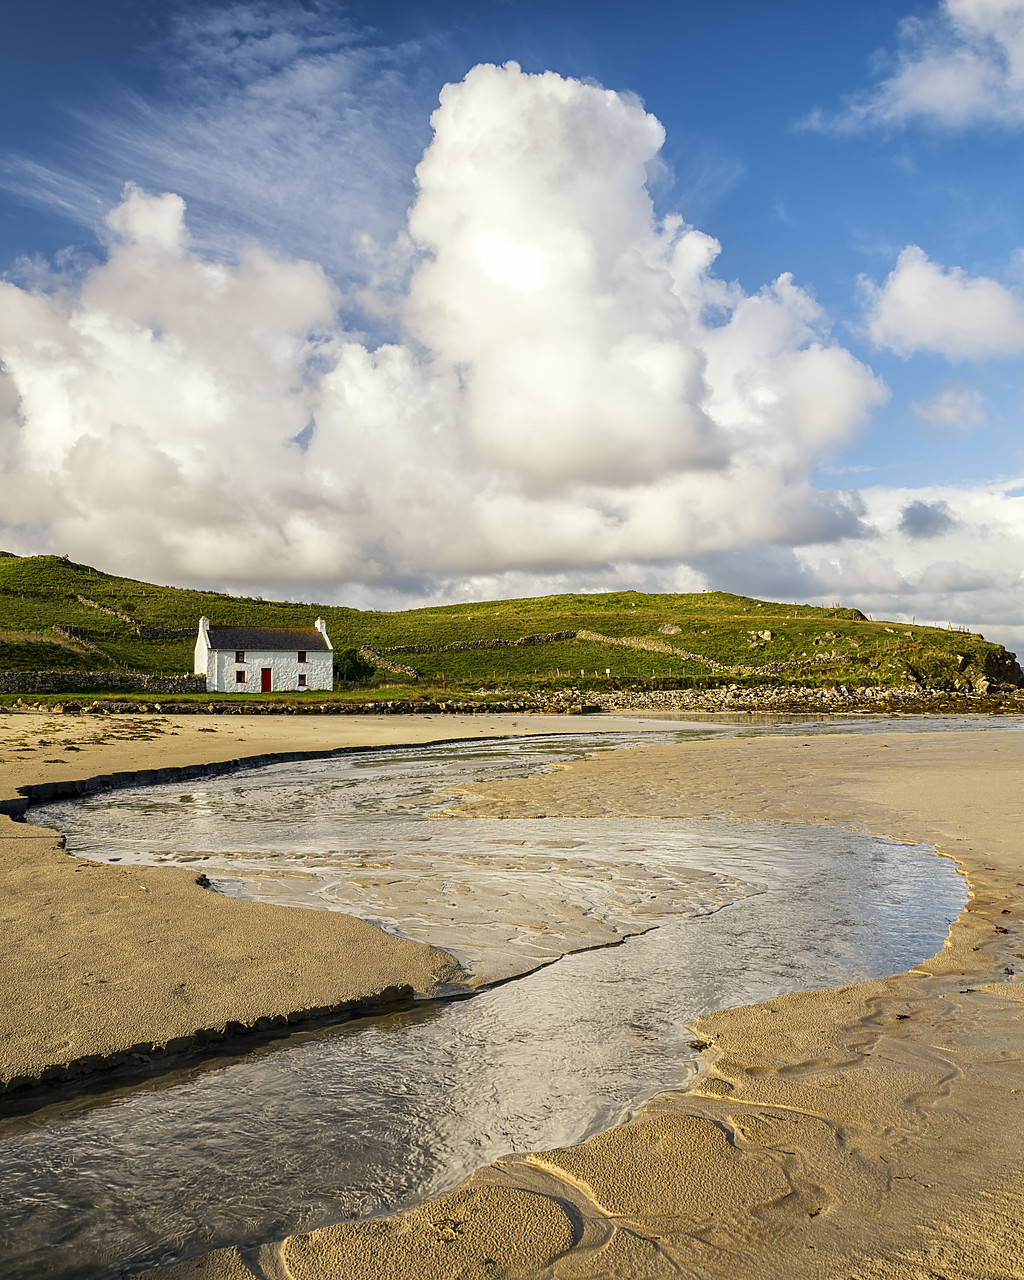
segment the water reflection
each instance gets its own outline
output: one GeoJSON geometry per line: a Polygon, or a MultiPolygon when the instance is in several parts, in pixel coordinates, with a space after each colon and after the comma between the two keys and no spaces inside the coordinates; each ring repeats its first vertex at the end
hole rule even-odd
{"type": "Polygon", "coordinates": [[[559,857],[634,858],[677,874],[695,867],[752,890],[702,914],[665,914],[660,927],[615,947],[566,957],[530,976],[463,1001],[433,1005],[302,1035],[153,1084],[132,1088],[7,1126],[0,1147],[0,1245],[9,1277],[110,1278],[228,1243],[255,1243],[342,1219],[399,1208],[440,1191],[501,1153],[573,1143],[613,1123],[653,1092],[687,1083],[691,1054],[687,1024],[702,1012],[903,969],[938,950],[966,895],[952,864],[925,847],[827,829],[709,820],[431,822],[438,786],[464,779],[469,771],[548,768],[553,758],[535,743],[511,751],[504,742],[492,754],[479,743],[446,762],[436,751],[396,753],[389,758],[279,766],[245,776],[96,796],[80,805],[50,806],[47,818],[98,851],[106,821],[125,850],[147,835],[146,858],[164,849],[247,846],[309,857],[331,839],[390,842],[440,826],[483,841],[491,825],[510,848],[521,837],[559,857]],[[277,787],[302,796],[286,824],[278,819],[277,787]]]}

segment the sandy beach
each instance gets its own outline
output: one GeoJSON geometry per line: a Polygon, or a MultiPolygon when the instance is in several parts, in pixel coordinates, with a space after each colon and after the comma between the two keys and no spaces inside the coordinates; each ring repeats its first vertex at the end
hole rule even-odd
{"type": "MultiPolygon", "coordinates": [[[[692,1031],[705,1046],[703,1074],[687,1093],[661,1095],[629,1122],[576,1148],[509,1157],[481,1170],[456,1190],[403,1215],[329,1228],[252,1250],[228,1249],[158,1272],[162,1280],[190,1277],[551,1277],[560,1280],[663,1276],[992,1278],[1024,1276],[1020,1145],[1024,1132],[1024,922],[1021,918],[1024,731],[978,731],[797,736],[691,742],[595,756],[541,776],[476,787],[457,817],[688,817],[714,815],[841,826],[933,843],[967,875],[971,898],[940,953],[904,974],[834,990],[793,995],[703,1018],[692,1031]]],[[[198,887],[188,868],[85,866],[63,853],[54,834],[0,817],[0,848],[5,884],[3,1068],[7,1082],[56,1076],[182,1041],[202,1027],[210,1036],[307,1010],[355,1007],[426,989],[452,976],[445,951],[394,939],[351,917],[225,900],[198,887]]],[[[426,719],[197,722],[197,718],[0,717],[1,800],[15,808],[21,787],[273,754],[584,727],[570,720],[426,719]]]]}
{"type": "MultiPolygon", "coordinates": [[[[44,715],[0,714],[0,871],[4,902],[0,950],[7,991],[0,1014],[0,1094],[47,1081],[62,1082],[123,1066],[130,1066],[250,1031],[270,1032],[329,1015],[363,1012],[430,992],[463,976],[447,950],[391,937],[370,924],[340,912],[288,912],[263,903],[234,901],[200,887],[197,867],[116,866],[70,858],[56,833],[14,819],[25,809],[27,788],[37,800],[126,780],[158,781],[191,769],[231,767],[232,762],[321,755],[332,750],[581,730],[576,717],[197,717],[44,715]]],[[[490,981],[530,969],[524,962],[482,975],[490,981]]],[[[609,717],[601,728],[643,727],[642,723],[609,717]]],[[[609,939],[599,931],[590,941],[596,946],[609,939]]]]}

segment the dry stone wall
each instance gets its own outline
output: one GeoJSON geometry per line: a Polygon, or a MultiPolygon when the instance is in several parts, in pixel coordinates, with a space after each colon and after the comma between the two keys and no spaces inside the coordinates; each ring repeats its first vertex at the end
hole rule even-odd
{"type": "Polygon", "coordinates": [[[171,628],[147,626],[138,622],[134,617],[121,611],[103,605],[79,594],[76,599],[82,604],[132,625],[139,638],[146,639],[170,639],[192,637],[197,634],[197,626],[181,628],[171,628]]]}
{"type": "Polygon", "coordinates": [[[396,662],[386,655],[401,654],[426,654],[478,650],[492,650],[550,643],[574,639],[581,635],[576,630],[528,635],[515,640],[499,639],[453,642],[447,645],[430,645],[420,644],[379,648],[366,646],[359,649],[359,655],[365,660],[390,672],[407,676],[415,681],[421,674],[416,668],[396,662]]]}
{"type": "Polygon", "coordinates": [[[41,694],[119,690],[171,694],[206,693],[206,675],[186,675],[170,677],[120,671],[91,671],[87,672],[53,671],[15,672],[0,672],[0,693],[41,694]]]}
{"type": "Polygon", "coordinates": [[[143,639],[163,639],[194,638],[197,634],[197,627],[175,628],[152,627],[141,624],[136,624],[135,631],[138,636],[143,639]]]}
{"type": "Polygon", "coordinates": [[[711,670],[726,674],[768,676],[831,664],[845,665],[848,660],[835,651],[816,655],[810,659],[784,661],[756,666],[723,664],[711,658],[653,638],[628,636],[616,637],[584,629],[569,631],[533,634],[515,640],[499,639],[455,642],[447,645],[426,645],[422,644],[377,648],[365,646],[359,650],[360,656],[390,672],[416,678],[422,674],[413,667],[394,662],[384,655],[405,654],[431,654],[475,650],[490,650],[579,640],[668,655],[683,660],[696,662],[711,670]]]}
{"type": "Polygon", "coordinates": [[[76,598],[83,605],[131,624],[135,626],[135,619],[125,613],[101,604],[79,594],[76,598]]]}
{"type": "Polygon", "coordinates": [[[79,627],[67,624],[53,624],[52,630],[63,637],[72,641],[79,646],[97,654],[102,658],[113,663],[115,661],[109,653],[90,641],[82,637],[79,627]]]}
{"type": "Polygon", "coordinates": [[[515,640],[501,639],[491,639],[455,642],[445,645],[429,645],[419,644],[403,646],[393,646],[380,649],[367,648],[365,652],[377,654],[412,653],[435,653],[506,648],[558,642],[582,637],[585,633],[574,631],[557,632],[528,635],[515,640]]]}
{"type": "Polygon", "coordinates": [[[407,676],[412,680],[417,680],[420,674],[415,668],[394,662],[382,656],[382,651],[377,649],[363,646],[358,651],[359,657],[370,664],[395,674],[407,676]]]}
{"type": "Polygon", "coordinates": [[[889,687],[840,685],[834,688],[770,685],[743,688],[737,685],[704,690],[688,690],[587,692],[588,704],[607,712],[654,711],[687,714],[703,712],[732,712],[755,714],[787,712],[840,714],[845,713],[911,714],[928,713],[1021,713],[1024,709],[1024,691],[1005,685],[998,687],[985,681],[975,691],[930,689],[915,685],[889,687]]]}

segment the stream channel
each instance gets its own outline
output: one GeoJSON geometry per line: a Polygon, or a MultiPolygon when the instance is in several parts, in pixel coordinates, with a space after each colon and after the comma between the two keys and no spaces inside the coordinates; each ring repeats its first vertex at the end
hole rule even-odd
{"type": "Polygon", "coordinates": [[[926,847],[837,829],[721,819],[466,820],[442,816],[458,799],[439,790],[544,771],[584,754],[712,735],[704,725],[639,734],[555,736],[398,749],[268,766],[200,780],[110,791],[33,808],[29,821],[63,831],[77,857],[150,863],[187,861],[219,891],[307,907],[349,910],[403,936],[425,938],[456,951],[469,971],[485,974],[517,954],[535,972],[464,999],[419,1001],[413,1008],[294,1034],[249,1050],[171,1067],[153,1079],[116,1084],[0,1121],[0,1255],[9,1280],[106,1280],[230,1244],[255,1244],[326,1224],[407,1207],[446,1189],[500,1154],[574,1144],[622,1120],[657,1091],[684,1088],[694,1073],[691,1023],[700,1013],[903,970],[938,951],[967,894],[953,863],[926,847]],[[589,929],[605,941],[601,949],[556,956],[589,929]]]}

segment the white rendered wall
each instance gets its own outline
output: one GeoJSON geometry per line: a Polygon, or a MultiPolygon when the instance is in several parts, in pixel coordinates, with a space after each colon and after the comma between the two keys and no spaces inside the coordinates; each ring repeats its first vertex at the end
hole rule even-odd
{"type": "Polygon", "coordinates": [[[235,650],[210,650],[207,666],[207,691],[232,692],[251,694],[261,692],[261,669],[270,668],[272,672],[272,691],[299,691],[298,675],[304,672],[307,682],[305,688],[322,691],[333,690],[333,655],[329,652],[307,651],[307,661],[301,665],[297,659],[297,650],[266,652],[246,650],[244,664],[235,663],[235,650]],[[238,669],[246,672],[245,684],[236,683],[235,673],[238,669]]]}
{"type": "Polygon", "coordinates": [[[207,635],[204,631],[200,630],[195,647],[194,656],[194,674],[208,673],[209,665],[209,651],[207,635]]]}

